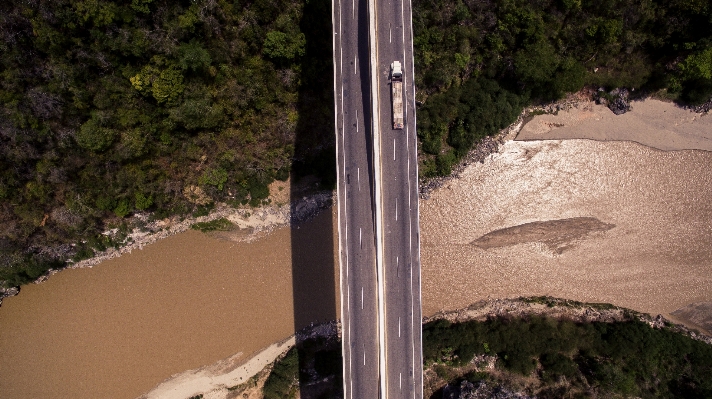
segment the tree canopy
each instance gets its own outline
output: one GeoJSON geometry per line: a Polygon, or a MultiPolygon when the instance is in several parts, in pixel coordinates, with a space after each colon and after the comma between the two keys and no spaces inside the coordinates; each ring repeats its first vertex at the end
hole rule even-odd
{"type": "Polygon", "coordinates": [[[330,38],[330,5],[329,1],[267,0],[238,1],[210,0],[59,0],[50,2],[9,0],[0,3],[0,227],[0,279],[14,285],[37,277],[46,268],[70,257],[80,258],[114,243],[101,234],[106,228],[126,228],[125,216],[149,210],[156,218],[193,213],[202,207],[187,193],[197,187],[212,201],[258,205],[268,196],[267,184],[276,178],[285,179],[290,175],[294,159],[307,163],[333,153],[332,78],[330,38]],[[305,24],[305,12],[318,21],[305,24]]]}

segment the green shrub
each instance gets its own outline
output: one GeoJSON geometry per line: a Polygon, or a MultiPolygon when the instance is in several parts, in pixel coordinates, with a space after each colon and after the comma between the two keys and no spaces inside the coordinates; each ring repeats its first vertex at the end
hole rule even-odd
{"type": "Polygon", "coordinates": [[[220,218],[207,222],[201,222],[190,225],[192,229],[202,231],[200,232],[219,231],[228,231],[234,228],[236,226],[226,218],[220,218]]]}
{"type": "Polygon", "coordinates": [[[135,192],[135,209],[140,210],[145,210],[149,208],[153,203],[153,197],[149,195],[148,197],[143,194],[139,192],[135,192]]]}
{"type": "Polygon", "coordinates": [[[93,118],[86,122],[81,126],[77,135],[77,141],[80,146],[86,149],[96,152],[100,152],[108,149],[113,143],[117,135],[115,130],[107,127],[101,126],[101,122],[93,118]]]}
{"type": "Polygon", "coordinates": [[[570,357],[560,353],[553,353],[549,352],[541,355],[539,359],[543,369],[542,372],[542,376],[545,381],[555,381],[562,376],[570,380],[578,374],[578,366],[570,357]]]}
{"type": "Polygon", "coordinates": [[[44,274],[50,269],[58,269],[64,267],[63,263],[37,255],[31,254],[20,256],[0,252],[0,280],[0,284],[6,288],[23,285],[32,282],[44,274]]]}
{"type": "Polygon", "coordinates": [[[299,378],[299,358],[297,348],[291,348],[285,357],[276,363],[266,381],[263,390],[265,399],[279,399],[292,398],[297,393],[299,378]]]}
{"type": "Polygon", "coordinates": [[[130,211],[129,202],[127,199],[122,199],[120,200],[119,200],[117,205],[113,210],[114,213],[117,217],[122,218],[128,215],[130,211]]]}
{"type": "Polygon", "coordinates": [[[305,55],[305,48],[306,40],[303,33],[299,33],[295,35],[289,35],[285,33],[277,31],[271,31],[266,34],[266,38],[263,44],[263,51],[269,58],[283,58],[289,60],[305,55]]]}
{"type": "Polygon", "coordinates": [[[218,190],[223,191],[224,186],[228,179],[228,175],[226,170],[222,168],[213,168],[205,171],[201,177],[200,182],[203,185],[208,185],[216,187],[218,190]]]}

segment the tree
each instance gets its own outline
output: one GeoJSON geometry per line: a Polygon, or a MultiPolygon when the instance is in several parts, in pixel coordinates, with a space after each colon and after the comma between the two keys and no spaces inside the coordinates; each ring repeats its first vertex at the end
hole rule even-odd
{"type": "Polygon", "coordinates": [[[151,65],[144,67],[140,73],[130,78],[130,81],[133,87],[144,95],[150,94],[159,104],[164,103],[174,103],[180,96],[184,89],[182,72],[175,66],[170,64],[167,68],[161,69],[151,65]]]}
{"type": "Polygon", "coordinates": [[[135,195],[135,209],[140,210],[145,210],[149,208],[153,203],[153,197],[152,195],[146,196],[142,193],[140,192],[136,192],[135,195]]]}
{"type": "Polygon", "coordinates": [[[679,66],[685,77],[689,79],[712,79],[712,46],[699,52],[689,55],[679,66]]]}
{"type": "Polygon", "coordinates": [[[297,57],[303,56],[305,52],[306,39],[304,34],[301,32],[295,35],[288,35],[285,33],[278,31],[271,31],[267,33],[266,38],[263,44],[263,50],[264,54],[271,58],[278,59],[280,58],[288,60],[292,60],[297,57]]]}
{"type": "Polygon", "coordinates": [[[89,120],[83,124],[81,126],[76,136],[77,141],[80,146],[94,152],[101,152],[107,150],[113,143],[117,135],[116,131],[111,128],[103,126],[103,123],[100,119],[101,112],[95,112],[89,120]]]}
{"type": "Polygon", "coordinates": [[[188,43],[181,44],[178,49],[178,55],[179,59],[178,64],[182,70],[190,69],[194,71],[205,69],[210,66],[212,61],[208,52],[200,43],[195,40],[192,40],[188,43]]]}

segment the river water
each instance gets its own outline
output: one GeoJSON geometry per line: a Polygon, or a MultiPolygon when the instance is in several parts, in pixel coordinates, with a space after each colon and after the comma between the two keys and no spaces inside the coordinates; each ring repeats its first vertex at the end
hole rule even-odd
{"type": "MultiPolygon", "coordinates": [[[[173,374],[206,365],[240,352],[246,357],[251,353],[293,334],[295,315],[308,314],[311,318],[324,320],[337,314],[338,298],[322,299],[320,304],[308,303],[309,309],[294,309],[293,291],[311,292],[318,299],[318,292],[339,293],[333,273],[321,273],[335,285],[333,289],[323,289],[325,282],[314,277],[312,286],[293,287],[292,274],[294,234],[286,227],[248,244],[216,239],[197,231],[187,231],[89,269],[66,270],[53,276],[44,284],[23,286],[19,296],[5,299],[0,310],[0,398],[135,398],[173,374]]],[[[297,251],[302,262],[333,265],[333,212],[324,212],[295,231],[302,239],[311,238],[311,249],[297,251]]]]}
{"type": "Polygon", "coordinates": [[[600,142],[589,140],[507,141],[500,152],[484,163],[471,165],[461,175],[421,203],[421,259],[423,266],[423,313],[462,308],[479,299],[541,295],[547,295],[588,302],[605,302],[649,313],[665,315],[692,302],[712,301],[712,152],[692,150],[665,152],[631,142],[600,142]],[[500,245],[483,246],[477,243],[494,236],[500,245]]]}

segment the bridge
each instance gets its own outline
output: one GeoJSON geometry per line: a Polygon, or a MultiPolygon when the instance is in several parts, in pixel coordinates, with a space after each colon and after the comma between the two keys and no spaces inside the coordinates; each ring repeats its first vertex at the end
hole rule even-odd
{"type": "Polygon", "coordinates": [[[341,283],[341,310],[344,365],[344,398],[422,398],[422,338],[418,209],[417,144],[415,124],[415,97],[410,0],[332,0],[335,118],[337,151],[340,279],[341,283]],[[400,61],[403,66],[404,129],[393,130],[391,104],[390,63],[400,61]]]}

